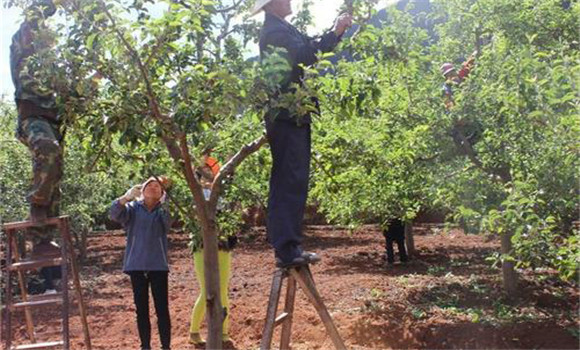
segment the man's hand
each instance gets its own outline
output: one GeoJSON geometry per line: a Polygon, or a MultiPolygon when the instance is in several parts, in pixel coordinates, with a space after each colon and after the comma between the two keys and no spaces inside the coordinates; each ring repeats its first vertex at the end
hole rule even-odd
{"type": "Polygon", "coordinates": [[[341,14],[336,20],[334,27],[334,31],[337,36],[339,36],[343,35],[346,30],[352,26],[352,23],[353,19],[352,15],[348,14],[344,13],[346,14],[341,14]]]}
{"type": "Polygon", "coordinates": [[[142,185],[137,185],[135,186],[134,186],[125,193],[120,199],[120,203],[123,205],[138,198],[141,194],[142,185]]]}

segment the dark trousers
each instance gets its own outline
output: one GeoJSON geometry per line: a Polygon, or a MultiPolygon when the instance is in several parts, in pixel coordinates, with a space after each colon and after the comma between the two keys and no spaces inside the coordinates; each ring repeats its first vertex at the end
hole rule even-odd
{"type": "Polygon", "coordinates": [[[54,279],[60,279],[61,277],[61,268],[56,266],[51,266],[53,267],[44,267],[40,270],[40,274],[41,276],[44,280],[44,284],[45,290],[54,290],[55,288],[54,283],[54,279]]]}
{"type": "Polygon", "coordinates": [[[404,262],[408,261],[408,258],[405,246],[405,225],[403,221],[398,219],[390,221],[387,229],[382,232],[386,240],[386,248],[387,262],[392,264],[394,261],[394,253],[393,246],[395,242],[397,244],[399,253],[400,261],[404,262]]]}
{"type": "Polygon", "coordinates": [[[296,122],[283,120],[271,121],[267,119],[266,124],[268,138],[273,161],[270,179],[267,220],[267,233],[269,242],[274,248],[278,257],[284,262],[289,262],[301,254],[300,244],[302,240],[302,224],[308,192],[310,168],[311,144],[311,128],[309,123],[298,126],[296,122]]]}
{"type": "Polygon", "coordinates": [[[393,246],[396,241],[398,247],[399,257],[401,262],[407,262],[408,258],[405,245],[405,240],[404,235],[401,237],[396,237],[386,236],[386,244],[387,262],[392,264],[394,261],[394,251],[393,246]]]}
{"type": "Polygon", "coordinates": [[[137,323],[141,344],[141,349],[151,349],[150,341],[151,339],[151,326],[149,312],[149,294],[148,290],[150,285],[158,321],[158,328],[162,349],[170,349],[171,330],[171,326],[168,302],[168,271],[134,271],[129,273],[131,280],[133,291],[137,317],[137,323]]]}

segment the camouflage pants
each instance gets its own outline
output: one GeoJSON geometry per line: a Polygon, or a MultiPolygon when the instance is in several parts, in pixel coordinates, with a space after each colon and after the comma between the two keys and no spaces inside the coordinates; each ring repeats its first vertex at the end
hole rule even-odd
{"type": "Polygon", "coordinates": [[[33,168],[33,182],[31,191],[26,198],[30,204],[49,207],[48,216],[59,216],[60,190],[60,183],[63,173],[63,158],[62,135],[59,129],[59,124],[40,116],[29,116],[25,117],[19,116],[18,120],[17,137],[21,142],[27,146],[31,153],[33,168]]]}

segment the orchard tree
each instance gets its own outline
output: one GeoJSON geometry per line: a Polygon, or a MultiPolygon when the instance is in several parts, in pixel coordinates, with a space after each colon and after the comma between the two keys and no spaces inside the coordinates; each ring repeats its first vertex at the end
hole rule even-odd
{"type": "MultiPolygon", "coordinates": [[[[254,84],[254,77],[262,71],[244,63],[241,55],[243,44],[252,34],[253,27],[231,24],[234,17],[247,11],[248,4],[238,1],[140,1],[64,0],[59,14],[65,19],[55,24],[59,36],[54,36],[58,44],[52,51],[39,53],[37,58],[47,69],[40,73],[56,82],[66,124],[70,128],[83,131],[95,151],[93,156],[107,159],[113,157],[115,142],[132,151],[124,159],[150,164],[157,162],[165,156],[173,161],[174,172],[189,190],[188,201],[177,204],[179,212],[191,227],[195,221],[200,227],[203,237],[209,328],[207,347],[213,349],[221,348],[221,330],[224,314],[220,304],[217,250],[217,205],[224,181],[247,157],[259,149],[267,141],[257,128],[243,130],[237,139],[237,150],[227,159],[214,180],[210,200],[205,200],[200,182],[194,173],[201,164],[200,154],[209,139],[229,121],[242,119],[242,115],[259,113],[258,107],[264,105],[268,95],[267,84],[254,84]]],[[[29,6],[28,2],[9,1],[9,5],[29,6]]]]}
{"type": "Polygon", "coordinates": [[[354,62],[340,62],[336,70],[336,79],[327,76],[311,81],[312,90],[319,92],[324,110],[317,127],[314,195],[325,213],[333,220],[348,223],[359,223],[370,218],[407,214],[410,218],[421,207],[442,207],[451,212],[453,219],[477,230],[481,228],[500,235],[502,248],[497,257],[502,264],[504,286],[508,295],[517,295],[516,267],[556,267],[564,279],[571,279],[578,271],[577,233],[571,232],[570,226],[576,215],[578,153],[574,141],[578,136],[578,98],[575,79],[578,75],[578,43],[574,30],[580,7],[576,2],[567,7],[557,1],[525,2],[448,0],[435,3],[435,12],[429,15],[435,26],[436,36],[429,38],[427,32],[413,27],[414,19],[406,14],[391,10],[383,29],[367,28],[352,42],[354,62]],[[479,52],[475,68],[467,80],[455,90],[455,106],[449,110],[444,107],[441,88],[444,82],[437,67],[444,62],[464,58],[476,48],[479,52]]]}
{"type": "Polygon", "coordinates": [[[465,171],[458,173],[457,179],[467,187],[471,183],[482,183],[470,212],[480,216],[483,227],[501,235],[501,257],[504,286],[509,295],[517,294],[517,278],[514,267],[527,267],[554,266],[560,269],[564,278],[570,278],[578,268],[577,250],[569,239],[571,222],[576,216],[578,152],[573,145],[578,136],[578,109],[580,102],[574,77],[578,77],[578,47],[576,21],[580,12],[580,7],[577,2],[570,7],[562,6],[562,1],[544,0],[515,3],[508,1],[441,1],[439,10],[448,20],[437,28],[441,41],[434,49],[434,56],[442,58],[450,54],[460,55],[460,51],[471,52],[465,49],[479,48],[480,52],[474,71],[455,96],[457,104],[449,113],[439,112],[441,120],[447,123],[455,146],[465,160],[465,171]],[[562,251],[561,244],[568,248],[562,251]]]}
{"type": "MultiPolygon", "coordinates": [[[[436,160],[440,155],[435,138],[439,122],[433,113],[428,113],[433,86],[424,76],[431,74],[430,57],[424,53],[423,43],[428,39],[426,31],[414,26],[412,17],[405,13],[394,11],[389,14],[389,20],[380,28],[369,26],[360,31],[351,43],[347,43],[345,50],[354,53],[354,62],[341,61],[336,68],[336,76],[327,75],[318,80],[316,90],[320,91],[323,113],[320,122],[314,124],[317,132],[314,149],[315,184],[312,193],[329,219],[339,223],[354,225],[371,222],[387,225],[390,219],[399,218],[410,222],[421,209],[432,208],[431,180],[436,160]]],[[[412,235],[408,231],[409,249],[413,250],[412,235]]]]}

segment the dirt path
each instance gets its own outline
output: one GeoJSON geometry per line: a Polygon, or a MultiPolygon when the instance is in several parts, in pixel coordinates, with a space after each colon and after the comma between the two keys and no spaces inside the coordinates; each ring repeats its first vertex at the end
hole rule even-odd
{"type": "MultiPolygon", "coordinates": [[[[528,276],[522,282],[522,299],[511,304],[501,298],[499,272],[491,268],[484,258],[497,249],[497,244],[479,236],[465,235],[458,231],[418,234],[415,241],[420,255],[413,263],[385,268],[383,262],[383,237],[371,226],[352,234],[327,227],[310,227],[305,248],[321,253],[323,262],[311,268],[320,292],[349,348],[360,349],[423,348],[535,348],[578,349],[578,291],[550,277],[539,285],[528,276]]],[[[131,290],[128,277],[120,272],[125,237],[120,232],[92,235],[89,244],[89,257],[82,273],[89,309],[91,332],[95,349],[137,349],[138,345],[131,290]]],[[[274,264],[272,253],[264,238],[263,230],[256,230],[242,241],[234,253],[232,278],[230,287],[231,311],[231,334],[237,349],[256,349],[259,344],[274,264]]],[[[191,349],[187,342],[191,308],[198,292],[187,242],[187,234],[171,234],[170,302],[172,321],[172,349],[191,349]]],[[[314,310],[298,292],[292,342],[294,350],[334,348],[314,310]]],[[[55,332],[58,328],[58,312],[45,311],[40,317],[44,321],[54,319],[48,326],[39,327],[39,332],[55,332]]],[[[81,348],[81,329],[76,314],[72,320],[75,348],[81,348]]],[[[160,348],[153,317],[153,348],[160,348]]],[[[17,332],[19,337],[25,337],[22,325],[17,332]]]]}

